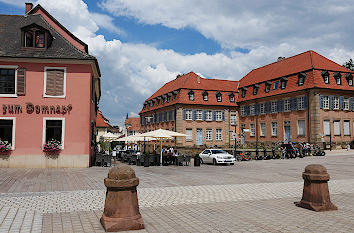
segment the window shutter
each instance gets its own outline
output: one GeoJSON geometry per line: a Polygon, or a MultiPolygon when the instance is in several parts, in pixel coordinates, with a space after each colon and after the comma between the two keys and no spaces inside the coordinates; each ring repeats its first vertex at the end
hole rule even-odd
{"type": "Polygon", "coordinates": [[[225,111],[222,111],[222,121],[225,121],[225,111]]]}
{"type": "Polygon", "coordinates": [[[304,109],[307,109],[308,107],[308,96],[305,95],[304,98],[304,109]]]}
{"type": "Polygon", "coordinates": [[[183,110],[183,120],[186,120],[186,110],[183,110]]]}
{"type": "Polygon", "coordinates": [[[293,100],[293,106],[294,104],[293,108],[296,112],[297,108],[297,98],[296,96],[293,100]]]}
{"type": "Polygon", "coordinates": [[[324,102],[323,104],[324,100],[324,96],[322,95],[320,95],[320,109],[323,109],[324,102]]]}
{"type": "Polygon", "coordinates": [[[25,95],[26,83],[26,77],[25,79],[26,73],[26,69],[24,68],[19,68],[17,71],[17,95],[25,95]]]}
{"type": "Polygon", "coordinates": [[[203,110],[203,111],[202,115],[203,113],[202,118],[204,122],[206,119],[206,110],[203,110]]]}
{"type": "Polygon", "coordinates": [[[279,100],[278,105],[279,103],[279,112],[283,112],[284,110],[284,101],[283,100],[279,100]]]}
{"type": "Polygon", "coordinates": [[[216,121],[216,112],[214,111],[212,111],[212,117],[213,121],[216,121]]]}
{"type": "Polygon", "coordinates": [[[46,95],[51,95],[51,96],[55,95],[55,74],[54,72],[56,71],[51,70],[47,70],[46,73],[46,95]]]}
{"type": "Polygon", "coordinates": [[[334,108],[334,96],[331,95],[330,98],[330,109],[333,110],[334,108]]]}
{"type": "Polygon", "coordinates": [[[255,115],[259,115],[260,109],[260,105],[259,104],[255,104],[255,115]]]}
{"type": "Polygon", "coordinates": [[[47,95],[56,96],[60,96],[64,95],[64,71],[62,70],[58,70],[52,69],[46,71],[47,76],[46,83],[46,93],[47,95]]]}
{"type": "Polygon", "coordinates": [[[344,108],[344,96],[340,96],[340,109],[343,110],[344,108]]]}
{"type": "Polygon", "coordinates": [[[196,120],[196,110],[192,110],[192,119],[195,120],[196,120]]]}
{"type": "Polygon", "coordinates": [[[350,100],[350,110],[353,111],[354,111],[354,97],[350,97],[349,102],[350,100]]]}
{"type": "Polygon", "coordinates": [[[271,111],[271,102],[267,102],[266,105],[266,113],[270,113],[271,111]]]}

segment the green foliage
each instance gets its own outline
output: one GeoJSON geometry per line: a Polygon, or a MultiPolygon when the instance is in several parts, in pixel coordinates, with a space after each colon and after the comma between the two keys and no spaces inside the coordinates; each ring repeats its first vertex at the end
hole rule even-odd
{"type": "Polygon", "coordinates": [[[350,59],[342,65],[345,67],[346,67],[346,68],[351,70],[354,71],[354,62],[350,57],[350,59]]]}

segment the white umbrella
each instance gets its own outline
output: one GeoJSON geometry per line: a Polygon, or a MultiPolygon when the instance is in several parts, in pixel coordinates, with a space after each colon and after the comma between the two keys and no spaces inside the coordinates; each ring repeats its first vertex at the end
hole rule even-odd
{"type": "Polygon", "coordinates": [[[165,130],[161,129],[157,129],[159,130],[156,130],[148,132],[141,134],[141,136],[145,136],[155,138],[159,140],[160,140],[160,150],[161,148],[160,157],[160,164],[162,167],[162,140],[166,139],[170,139],[174,137],[181,136],[187,136],[187,135],[179,133],[172,131],[165,130]]]}
{"type": "Polygon", "coordinates": [[[144,141],[144,137],[145,139],[145,141],[150,141],[155,140],[154,138],[150,137],[146,137],[139,135],[131,135],[126,137],[120,138],[117,140],[116,141],[132,142],[139,142],[144,141]]]}
{"type": "Polygon", "coordinates": [[[110,132],[104,134],[100,137],[102,137],[104,141],[110,141],[108,142],[114,141],[119,138],[117,137],[119,136],[117,136],[110,132]]]}

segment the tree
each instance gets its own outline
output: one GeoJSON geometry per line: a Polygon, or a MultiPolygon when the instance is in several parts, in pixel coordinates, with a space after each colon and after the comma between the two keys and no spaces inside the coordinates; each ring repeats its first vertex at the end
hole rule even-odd
{"type": "Polygon", "coordinates": [[[342,65],[345,67],[346,67],[346,68],[351,70],[354,71],[354,62],[350,57],[350,59],[342,65]]]}

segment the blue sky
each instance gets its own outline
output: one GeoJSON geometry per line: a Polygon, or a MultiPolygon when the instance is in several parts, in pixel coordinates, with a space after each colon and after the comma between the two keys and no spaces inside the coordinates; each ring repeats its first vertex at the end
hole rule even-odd
{"type": "MultiPolygon", "coordinates": [[[[131,116],[137,116],[144,101],[165,83],[175,78],[177,74],[193,71],[207,77],[234,80],[238,80],[255,68],[273,62],[280,56],[288,57],[309,50],[313,50],[341,64],[354,55],[352,20],[354,13],[354,0],[291,1],[263,0],[244,1],[240,0],[178,0],[174,1],[156,0],[39,0],[33,2],[35,6],[38,2],[60,22],[78,37],[89,45],[89,52],[98,58],[102,74],[102,95],[99,107],[106,117],[110,119],[112,124],[122,125],[127,112],[131,116]]],[[[24,14],[24,0],[0,0],[0,14],[24,14]]]]}

